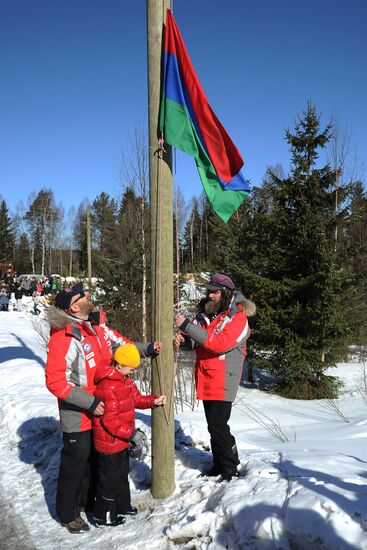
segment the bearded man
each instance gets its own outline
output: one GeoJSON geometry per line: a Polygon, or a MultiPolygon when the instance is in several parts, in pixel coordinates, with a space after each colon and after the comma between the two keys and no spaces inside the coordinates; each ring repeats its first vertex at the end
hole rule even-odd
{"type": "Polygon", "coordinates": [[[199,303],[197,315],[193,321],[181,315],[176,318],[176,326],[182,331],[174,338],[174,344],[177,348],[184,345],[187,349],[187,340],[191,340],[196,351],[196,362],[195,375],[197,399],[202,400],[210,436],[213,459],[213,465],[206,475],[215,476],[221,475],[220,481],[229,481],[235,476],[239,476],[237,468],[239,461],[235,439],[231,433],[228,423],[231,414],[232,404],[235,400],[241,377],[242,369],[246,353],[246,341],[250,333],[247,316],[254,315],[256,311],[255,304],[236,291],[234,282],[226,275],[217,273],[212,275],[206,287],[208,295],[199,303]]]}
{"type": "MultiPolygon", "coordinates": [[[[83,284],[79,283],[70,289],[61,290],[56,296],[54,305],[48,309],[48,318],[51,330],[46,368],[46,385],[50,392],[58,398],[60,417],[64,446],[62,451],[56,498],[56,511],[62,525],[72,533],[81,533],[90,529],[80,514],[81,509],[92,509],[96,490],[96,456],[92,443],[92,417],[104,415],[104,403],[94,396],[95,387],[94,376],[99,364],[112,363],[112,355],[115,348],[131,341],[111,328],[97,322],[92,312],[94,308],[89,292],[83,289],[83,284]]],[[[142,357],[155,356],[161,351],[162,345],[160,341],[149,343],[135,343],[142,357]]]]}

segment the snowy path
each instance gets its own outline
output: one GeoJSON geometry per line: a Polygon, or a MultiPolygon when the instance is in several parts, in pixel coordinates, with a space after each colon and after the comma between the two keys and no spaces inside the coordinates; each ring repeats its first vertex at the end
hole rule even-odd
{"type": "MultiPolygon", "coordinates": [[[[56,401],[44,387],[45,348],[28,319],[13,312],[0,314],[0,480],[2,500],[0,511],[2,524],[0,548],[32,550],[95,548],[103,550],[130,549],[145,545],[152,549],[274,549],[367,550],[367,407],[356,390],[361,368],[360,364],[344,364],[339,366],[338,373],[346,382],[346,391],[339,404],[348,419],[348,424],[320,402],[301,402],[291,401],[253,389],[242,388],[230,422],[236,438],[245,475],[228,483],[217,484],[214,480],[197,476],[210,462],[210,454],[205,450],[209,442],[202,409],[181,413],[176,418],[176,490],[171,496],[160,501],[152,499],[149,490],[150,465],[147,457],[145,461],[131,460],[131,484],[133,501],[141,510],[137,517],[129,519],[125,525],[114,529],[92,529],[89,533],[73,537],[59,525],[55,516],[54,498],[61,444],[56,401]],[[244,402],[276,419],[289,437],[287,443],[282,443],[245,414],[244,402]]],[[[138,412],[138,424],[150,435],[150,416],[138,412]]]]}

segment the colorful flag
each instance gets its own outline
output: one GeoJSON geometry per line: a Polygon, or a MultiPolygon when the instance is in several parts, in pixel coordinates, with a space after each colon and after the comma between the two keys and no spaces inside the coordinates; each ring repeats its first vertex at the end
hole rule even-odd
{"type": "Polygon", "coordinates": [[[164,52],[164,77],[160,117],[160,127],[166,142],[194,157],[208,201],[213,209],[223,221],[227,222],[250,192],[249,182],[244,178],[240,171],[243,164],[243,160],[238,150],[211,108],[199,81],[171,11],[167,9],[164,52]]]}

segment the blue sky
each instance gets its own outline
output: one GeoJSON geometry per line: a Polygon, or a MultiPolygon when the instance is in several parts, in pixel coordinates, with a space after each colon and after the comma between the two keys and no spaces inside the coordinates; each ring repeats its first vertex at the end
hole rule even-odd
{"type": "MultiPolygon", "coordinates": [[[[20,200],[26,202],[30,193],[45,188],[53,189],[57,203],[62,202],[66,208],[76,206],[87,196],[92,201],[102,190],[114,194],[118,188],[120,159],[137,124],[147,124],[146,32],[145,0],[7,0],[2,2],[0,16],[0,192],[12,211],[20,200]]],[[[256,186],[260,183],[267,165],[281,164],[287,172],[289,165],[289,151],[283,135],[286,127],[292,128],[297,115],[304,110],[309,99],[315,103],[325,125],[336,112],[342,126],[349,135],[361,165],[367,160],[367,104],[366,37],[367,3],[363,0],[260,0],[256,2],[237,0],[176,0],[173,5],[174,14],[201,82],[213,108],[245,159],[244,173],[256,186]]],[[[177,154],[177,180],[187,198],[202,191],[192,158],[177,154]]]]}

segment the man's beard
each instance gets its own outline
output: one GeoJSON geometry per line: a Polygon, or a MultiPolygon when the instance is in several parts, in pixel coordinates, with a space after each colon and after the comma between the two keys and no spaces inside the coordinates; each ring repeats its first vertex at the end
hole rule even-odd
{"type": "Polygon", "coordinates": [[[207,315],[212,315],[218,312],[221,306],[221,300],[219,303],[209,300],[204,304],[204,310],[207,315]]]}

